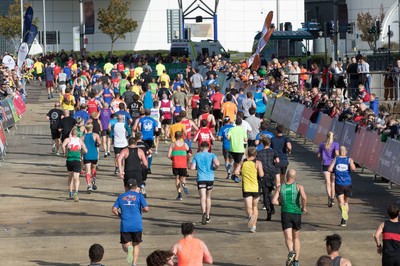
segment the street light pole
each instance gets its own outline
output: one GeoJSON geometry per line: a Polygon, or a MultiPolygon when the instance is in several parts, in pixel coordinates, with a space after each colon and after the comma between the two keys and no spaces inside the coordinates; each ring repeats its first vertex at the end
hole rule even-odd
{"type": "Polygon", "coordinates": [[[46,27],[46,13],[45,4],[45,0],[43,0],[43,46],[44,44],[43,51],[43,55],[46,55],[47,51],[47,42],[46,38],[47,40],[46,27]]]}
{"type": "Polygon", "coordinates": [[[398,24],[399,22],[398,29],[398,42],[399,56],[400,58],[400,0],[398,0],[398,24]]]}
{"type": "Polygon", "coordinates": [[[21,24],[21,44],[23,41],[23,30],[24,18],[23,9],[23,5],[24,1],[22,0],[20,0],[20,8],[21,24]]]}

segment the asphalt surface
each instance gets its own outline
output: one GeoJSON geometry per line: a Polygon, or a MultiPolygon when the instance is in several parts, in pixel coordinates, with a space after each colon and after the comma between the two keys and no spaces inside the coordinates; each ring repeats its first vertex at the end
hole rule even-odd
{"type": "MultiPolygon", "coordinates": [[[[111,208],[118,195],[123,192],[122,181],[114,174],[113,157],[100,160],[98,174],[98,190],[90,195],[85,192],[85,180],[81,178],[80,203],[66,200],[68,193],[65,159],[51,154],[51,143],[49,127],[44,115],[51,109],[53,101],[47,100],[46,89],[32,86],[28,88],[29,95],[27,112],[17,129],[11,129],[7,135],[8,152],[0,170],[0,211],[0,265],[55,265],[68,266],[88,264],[88,247],[94,243],[101,243],[105,248],[104,264],[109,266],[118,265],[127,265],[125,255],[119,243],[119,221],[111,212],[111,208]]],[[[186,221],[196,222],[196,236],[205,241],[213,256],[215,265],[284,265],[287,254],[280,223],[280,207],[270,222],[265,221],[266,211],[261,209],[256,234],[248,233],[246,216],[242,198],[241,185],[225,179],[225,167],[217,169],[213,196],[211,222],[205,226],[201,225],[201,214],[198,195],[194,180],[195,172],[191,172],[187,182],[191,193],[181,201],[175,201],[176,194],[170,161],[166,158],[167,144],[161,144],[158,155],[154,156],[152,170],[147,183],[148,201],[150,212],[144,214],[144,233],[138,265],[145,265],[145,257],[155,249],[169,249],[180,237],[180,223],[186,221]]],[[[347,227],[339,227],[340,213],[336,205],[332,208],[328,208],[319,161],[316,156],[316,147],[291,134],[294,148],[290,160],[290,167],[298,171],[298,182],[304,185],[308,198],[308,213],[303,215],[303,228],[301,232],[301,244],[300,265],[314,265],[318,258],[326,253],[324,239],[327,234],[339,233],[343,239],[341,253],[355,265],[380,265],[380,257],[377,253],[372,235],[380,222],[384,220],[386,205],[399,202],[400,189],[394,185],[392,190],[387,190],[387,184],[379,180],[373,181],[373,174],[359,169],[353,176],[353,197],[350,202],[350,216],[347,227]]],[[[217,143],[213,150],[222,162],[221,144],[217,143]]]]}

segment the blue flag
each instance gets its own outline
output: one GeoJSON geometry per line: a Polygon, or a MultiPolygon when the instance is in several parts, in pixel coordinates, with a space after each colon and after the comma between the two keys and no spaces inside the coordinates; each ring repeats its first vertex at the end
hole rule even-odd
{"type": "Polygon", "coordinates": [[[38,32],[37,27],[35,25],[31,25],[31,26],[26,38],[26,41],[25,41],[28,45],[30,47],[34,41],[34,39],[35,39],[38,32]]]}
{"type": "Polygon", "coordinates": [[[23,42],[27,42],[27,40],[29,33],[31,29],[33,18],[33,9],[30,5],[26,10],[24,18],[23,35],[23,42]]]}

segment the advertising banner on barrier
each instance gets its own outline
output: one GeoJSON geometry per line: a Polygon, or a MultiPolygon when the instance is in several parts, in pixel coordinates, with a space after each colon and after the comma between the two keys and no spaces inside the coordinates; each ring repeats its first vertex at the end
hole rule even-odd
{"type": "Polygon", "coordinates": [[[376,132],[372,132],[370,131],[366,133],[368,137],[366,143],[364,151],[363,149],[364,156],[364,160],[362,164],[363,165],[367,168],[373,172],[376,172],[378,164],[379,159],[381,155],[385,143],[381,142],[381,136],[376,134],[376,132]]]}
{"type": "Polygon", "coordinates": [[[314,123],[309,122],[311,123],[309,125],[305,136],[306,138],[307,139],[313,142],[314,142],[314,139],[317,132],[319,122],[321,115],[321,113],[318,113],[316,118],[316,122],[314,123]]]}
{"type": "Polygon", "coordinates": [[[18,93],[17,92],[13,98],[13,104],[15,108],[17,115],[19,116],[25,112],[26,112],[26,105],[24,101],[23,100],[22,96],[18,93]]]}
{"type": "Polygon", "coordinates": [[[300,104],[296,104],[295,112],[293,116],[292,120],[290,124],[290,130],[294,132],[298,132],[298,128],[301,121],[302,115],[305,108],[305,106],[300,104]]]}
{"type": "Polygon", "coordinates": [[[266,111],[265,116],[265,117],[270,118],[271,118],[272,114],[272,113],[276,99],[277,98],[268,97],[268,102],[266,111]]]}
{"type": "Polygon", "coordinates": [[[362,165],[364,161],[365,153],[368,151],[365,149],[369,149],[369,145],[366,145],[368,140],[368,132],[365,128],[361,128],[359,132],[356,135],[353,145],[352,152],[348,153],[353,160],[358,163],[362,165]]]}
{"type": "Polygon", "coordinates": [[[344,122],[339,122],[336,118],[332,121],[330,129],[334,134],[334,139],[335,141],[340,143],[341,135],[343,130],[344,124],[344,122]]]}
{"type": "Polygon", "coordinates": [[[310,123],[310,120],[309,120],[313,112],[314,111],[310,108],[305,108],[303,111],[301,119],[299,124],[298,129],[297,131],[300,135],[305,136],[310,123]]]}
{"type": "Polygon", "coordinates": [[[356,135],[355,131],[356,125],[352,123],[348,122],[345,122],[345,123],[341,136],[339,143],[347,148],[347,151],[349,155],[351,154],[354,141],[355,141],[356,135]]]}
{"type": "Polygon", "coordinates": [[[8,101],[7,100],[3,100],[2,102],[1,100],[1,105],[3,109],[5,117],[5,120],[3,121],[3,125],[5,129],[6,128],[13,126],[15,123],[12,111],[8,101]]]}
{"type": "Polygon", "coordinates": [[[274,122],[281,123],[278,120],[278,115],[281,110],[282,105],[282,101],[281,100],[277,98],[275,101],[275,104],[274,104],[271,116],[271,120],[276,121],[274,122]]]}
{"type": "Polygon", "coordinates": [[[326,140],[327,134],[328,133],[333,119],[328,116],[328,115],[320,113],[320,114],[317,131],[315,136],[314,139],[314,144],[318,145],[326,140]]]}
{"type": "MultiPolygon", "coordinates": [[[[280,124],[283,124],[284,121],[288,110],[288,106],[290,103],[289,101],[284,98],[280,98],[276,100],[281,103],[281,107],[279,111],[278,113],[277,111],[277,117],[275,121],[280,124]]],[[[275,112],[275,108],[274,111],[272,112],[275,112]]]]}
{"type": "Polygon", "coordinates": [[[285,118],[283,122],[283,126],[288,129],[289,129],[293,118],[294,114],[295,113],[297,104],[296,103],[288,102],[288,105],[284,107],[288,108],[287,109],[287,112],[285,118]]]}
{"type": "Polygon", "coordinates": [[[378,166],[376,172],[380,175],[385,177],[391,180],[395,181],[397,172],[397,168],[395,173],[395,167],[398,166],[400,155],[399,151],[400,149],[400,142],[397,141],[392,139],[388,139],[379,158],[378,166]]]}
{"type": "Polygon", "coordinates": [[[8,98],[7,101],[9,105],[13,116],[14,122],[14,124],[18,122],[20,119],[18,115],[14,105],[13,100],[12,98],[8,98]]]}
{"type": "Polygon", "coordinates": [[[6,141],[6,137],[4,133],[2,122],[0,122],[0,142],[5,145],[6,141]]]}

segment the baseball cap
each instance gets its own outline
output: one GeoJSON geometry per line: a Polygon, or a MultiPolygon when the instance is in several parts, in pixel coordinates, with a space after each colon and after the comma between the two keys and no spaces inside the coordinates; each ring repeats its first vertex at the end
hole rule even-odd
{"type": "Polygon", "coordinates": [[[136,179],[129,179],[126,183],[126,185],[129,189],[137,186],[137,182],[136,179]]]}
{"type": "Polygon", "coordinates": [[[223,119],[224,122],[226,122],[230,121],[230,117],[229,116],[225,116],[223,119]]]}

